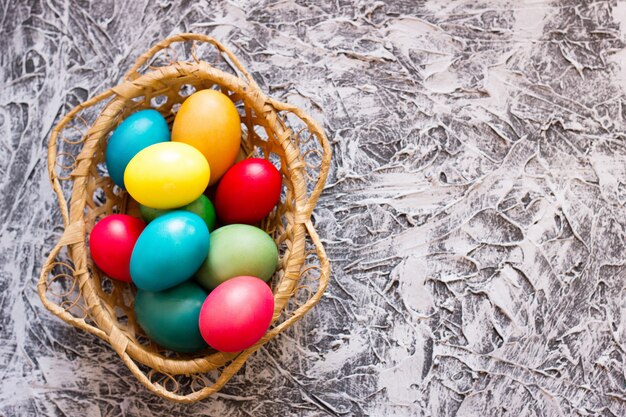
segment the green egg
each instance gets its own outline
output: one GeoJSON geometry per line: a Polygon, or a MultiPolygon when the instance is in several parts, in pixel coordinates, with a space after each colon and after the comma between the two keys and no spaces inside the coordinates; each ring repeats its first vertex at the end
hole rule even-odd
{"type": "Polygon", "coordinates": [[[212,203],[205,195],[201,195],[199,198],[188,204],[182,207],[174,209],[158,209],[140,205],[140,210],[143,220],[147,223],[162,215],[175,210],[183,210],[191,212],[202,218],[208,227],[209,231],[213,231],[215,229],[216,217],[215,209],[212,203]]]}
{"type": "Polygon", "coordinates": [[[198,324],[201,308],[207,296],[207,292],[191,280],[175,287],[159,292],[152,292],[139,289],[136,295],[134,308],[137,321],[148,337],[161,346],[174,351],[188,353],[204,349],[208,346],[201,335],[198,324]]]}
{"type": "Polygon", "coordinates": [[[195,275],[197,281],[207,290],[211,290],[228,279],[239,276],[252,276],[257,277],[267,282],[275,272],[278,259],[278,251],[274,240],[263,230],[253,226],[241,224],[233,224],[216,229],[210,236],[210,244],[207,258],[195,275]]]}

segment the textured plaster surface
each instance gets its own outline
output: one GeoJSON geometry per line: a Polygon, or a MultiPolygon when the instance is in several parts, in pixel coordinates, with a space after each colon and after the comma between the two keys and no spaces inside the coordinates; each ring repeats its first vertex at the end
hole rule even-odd
{"type": "Polygon", "coordinates": [[[323,416],[626,416],[626,136],[626,2],[609,1],[315,1],[230,2],[182,1],[4,1],[0,4],[0,415],[7,416],[323,416]],[[214,35],[233,49],[269,95],[305,108],[326,127],[335,154],[328,185],[315,212],[315,221],[333,263],[333,281],[320,304],[291,330],[260,350],[220,394],[192,406],[173,405],[151,395],[138,383],[105,343],[56,319],[43,308],[34,288],[43,258],[60,235],[61,218],[46,173],[46,144],[50,131],[66,102],[82,101],[117,82],[136,57],[158,39],[187,30],[214,35]]]}

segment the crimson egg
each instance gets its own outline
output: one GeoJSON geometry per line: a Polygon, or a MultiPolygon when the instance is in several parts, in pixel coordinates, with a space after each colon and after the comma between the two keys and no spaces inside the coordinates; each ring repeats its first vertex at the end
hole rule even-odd
{"type": "Polygon", "coordinates": [[[258,158],[250,158],[237,163],[226,172],[218,186],[215,199],[215,205],[218,216],[224,225],[236,223],[251,224],[257,223],[270,213],[280,199],[282,179],[280,173],[272,163],[264,159],[258,158]]]}
{"type": "Polygon", "coordinates": [[[89,239],[89,245],[91,256],[98,268],[104,272],[108,277],[127,282],[131,282],[130,269],[130,260],[136,242],[146,225],[142,220],[128,215],[120,214],[114,214],[105,217],[96,224],[92,230],[89,239]]]}

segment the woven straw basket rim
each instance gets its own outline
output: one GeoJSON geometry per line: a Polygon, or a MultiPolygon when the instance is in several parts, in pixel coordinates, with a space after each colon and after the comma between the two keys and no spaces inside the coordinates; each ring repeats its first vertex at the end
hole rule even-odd
{"type": "MultiPolygon", "coordinates": [[[[329,143],[321,127],[299,108],[267,97],[234,55],[214,38],[198,34],[180,34],[159,42],[137,60],[120,84],[75,107],[53,128],[48,147],[48,169],[52,186],[57,196],[65,230],[43,265],[38,285],[38,292],[45,307],[63,320],[108,342],[135,376],[151,391],[169,400],[186,403],[198,401],[218,391],[241,367],[249,356],[264,344],[296,322],[318,302],[327,286],[330,274],[330,265],[322,244],[311,220],[312,211],[322,191],[330,166],[331,152],[329,143]],[[263,144],[265,153],[278,153],[281,157],[282,171],[287,183],[289,200],[281,203],[283,210],[276,221],[287,224],[278,243],[286,243],[280,271],[276,278],[273,325],[258,343],[238,354],[215,352],[199,357],[169,357],[149,349],[125,333],[122,325],[105,305],[93,276],[86,241],[89,229],[87,215],[93,197],[90,180],[94,179],[97,152],[109,133],[121,120],[121,115],[136,102],[132,100],[149,92],[153,95],[170,94],[168,81],[182,79],[200,79],[231,93],[231,98],[241,100],[245,105],[248,128],[248,139],[242,138],[250,148],[255,135],[250,127],[260,125],[271,133],[263,144]],[[99,103],[107,103],[81,139],[82,147],[74,160],[70,174],[66,179],[58,173],[61,132],[85,110],[99,103]],[[72,286],[77,285],[85,313],[83,318],[70,311],[77,304],[65,305],[50,297],[51,276],[59,265],[71,269],[72,286]],[[307,162],[284,115],[289,113],[300,119],[319,148],[319,162],[316,167],[317,178],[312,181],[307,175],[307,162]],[[307,256],[317,259],[319,273],[316,290],[310,292],[310,297],[282,321],[278,320],[289,300],[297,290],[300,277],[307,269],[307,256]],[[214,381],[188,393],[180,393],[151,378],[151,372],[158,372],[172,379],[177,375],[193,376],[218,370],[220,374],[214,381]],[[142,74],[140,70],[159,52],[168,49],[174,42],[192,42],[193,62],[175,62],[142,74]],[[213,46],[235,71],[235,75],[217,69],[194,55],[195,42],[202,42],[213,46]],[[68,207],[62,184],[66,180],[72,185],[68,207]],[[71,261],[71,266],[60,261],[64,248],[71,261]]],[[[126,212],[126,197],[118,211],[126,212]]]]}

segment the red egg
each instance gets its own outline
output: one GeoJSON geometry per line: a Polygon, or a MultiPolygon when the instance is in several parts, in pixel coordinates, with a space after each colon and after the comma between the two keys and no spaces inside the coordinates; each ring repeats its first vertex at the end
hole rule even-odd
{"type": "Polygon", "coordinates": [[[89,239],[89,245],[91,256],[98,268],[104,272],[108,277],[127,282],[131,282],[130,269],[130,261],[133,249],[137,240],[144,229],[146,225],[142,220],[128,215],[117,214],[107,216],[98,222],[92,230],[89,239]]]}
{"type": "Polygon", "coordinates": [[[219,285],[208,295],[201,309],[199,320],[199,327],[203,338],[211,347],[223,352],[237,352],[245,349],[255,344],[266,332],[271,322],[274,309],[274,299],[270,287],[261,279],[249,276],[240,276],[231,279],[219,285]]]}
{"type": "Polygon", "coordinates": [[[225,224],[241,223],[252,224],[257,223],[270,213],[279,201],[281,192],[281,174],[272,163],[264,159],[252,158],[241,161],[230,168],[223,177],[217,189],[215,201],[215,206],[219,219],[225,224]]]}

